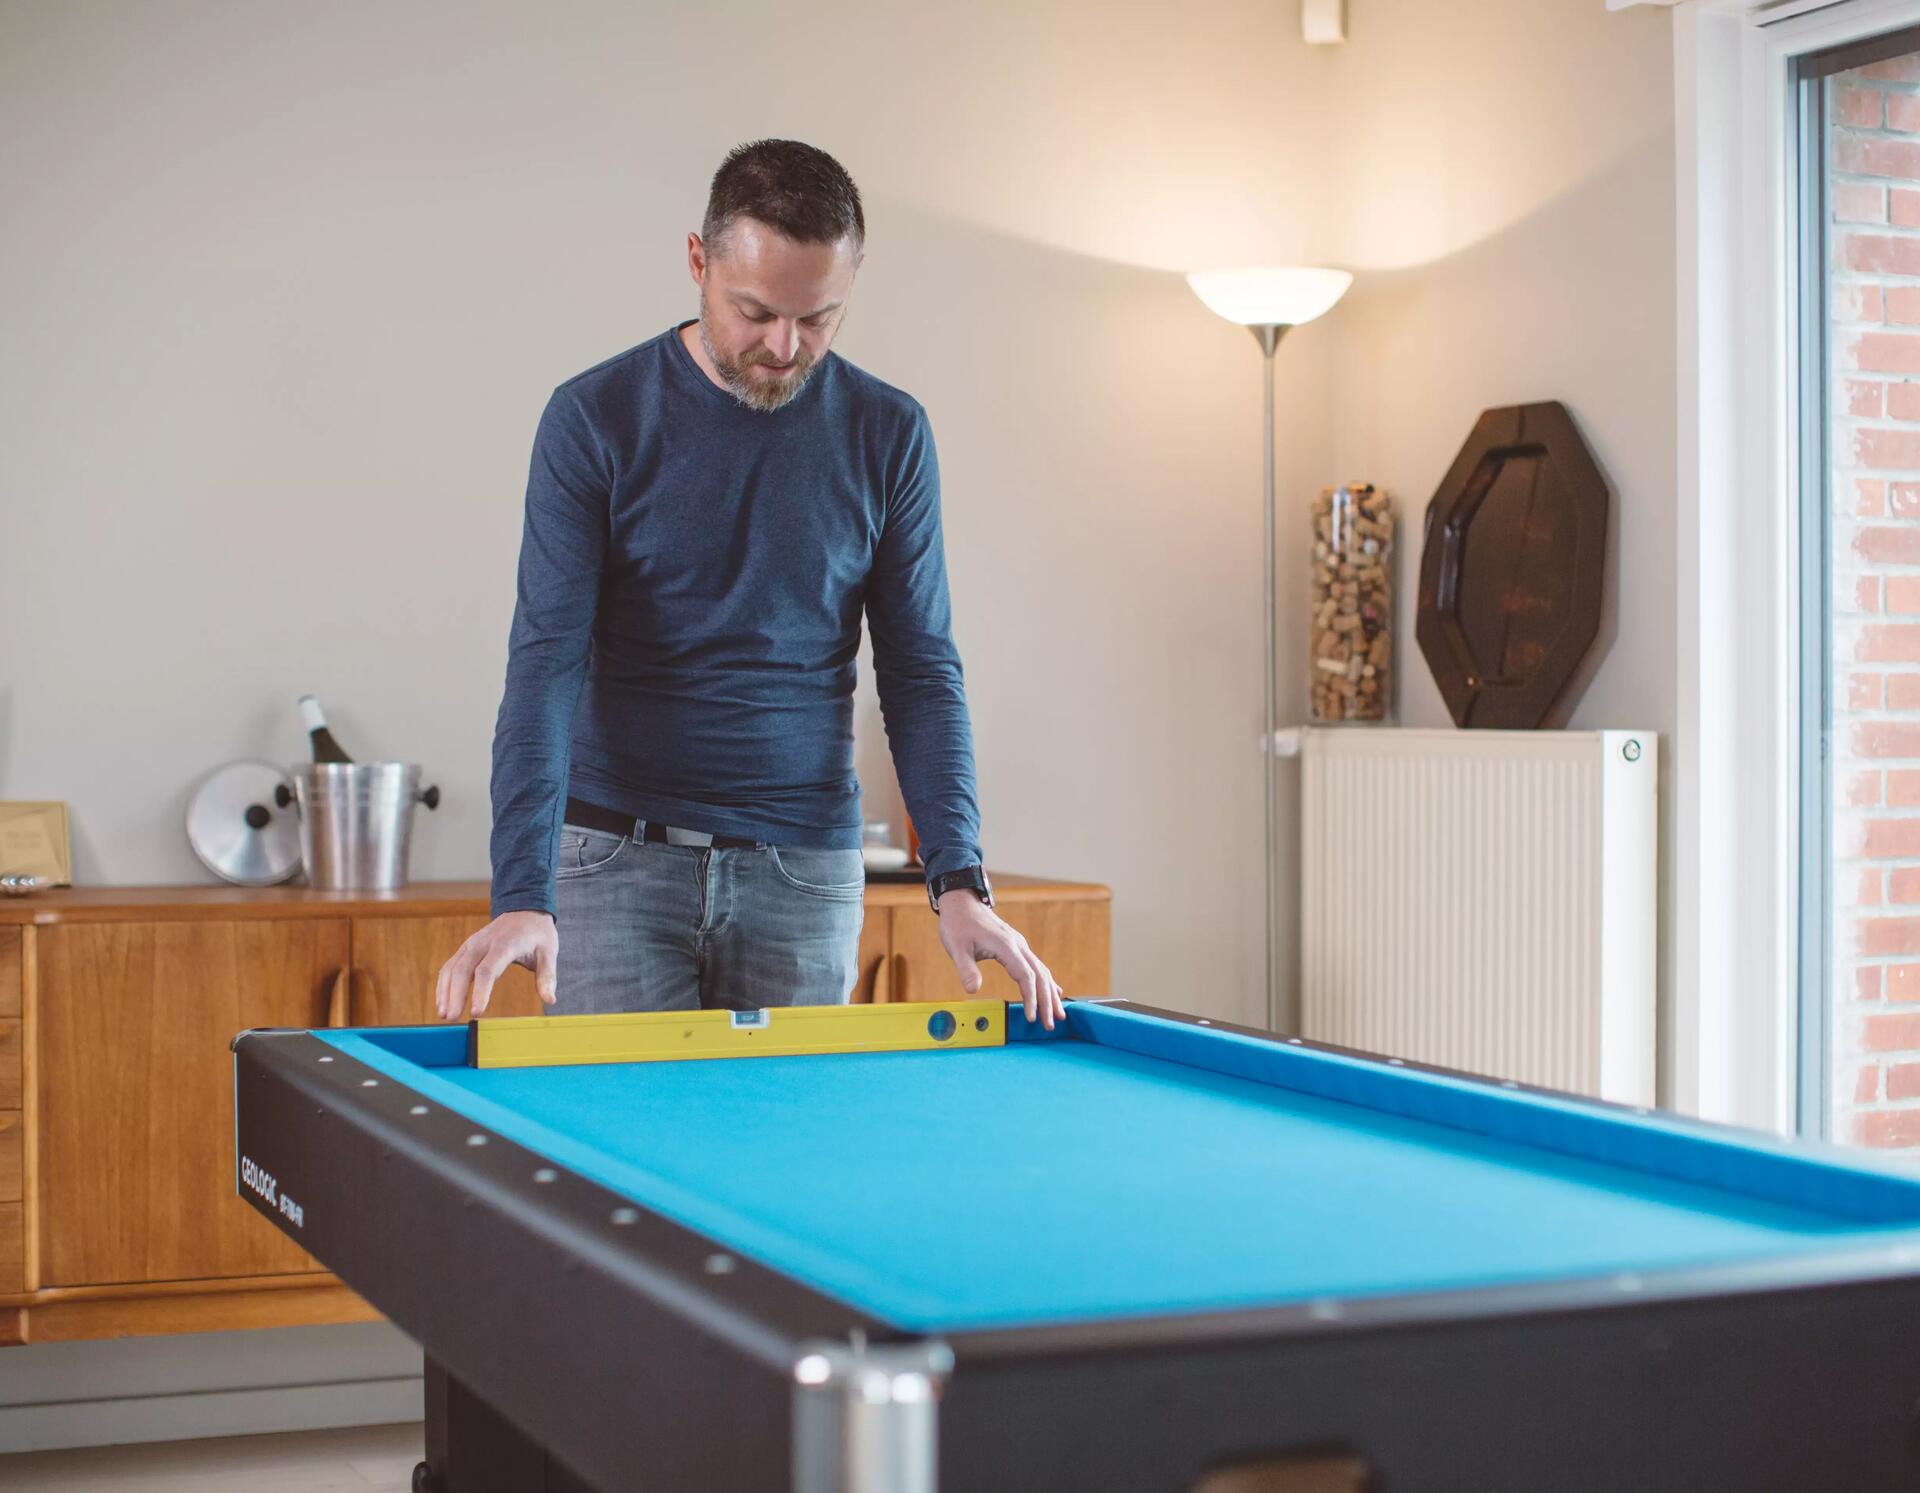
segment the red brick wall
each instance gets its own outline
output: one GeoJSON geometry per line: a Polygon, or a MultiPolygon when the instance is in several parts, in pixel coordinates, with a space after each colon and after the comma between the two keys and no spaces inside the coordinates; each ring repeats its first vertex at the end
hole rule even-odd
{"type": "Polygon", "coordinates": [[[1918,53],[1837,76],[1829,85],[1832,184],[1831,269],[1834,717],[1835,850],[1833,1091],[1836,1137],[1878,1147],[1920,1148],[1920,57],[1918,53]]]}

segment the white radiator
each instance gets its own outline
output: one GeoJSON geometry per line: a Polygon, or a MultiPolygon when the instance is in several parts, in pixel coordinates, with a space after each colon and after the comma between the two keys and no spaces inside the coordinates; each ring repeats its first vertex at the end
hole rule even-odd
{"type": "Polygon", "coordinates": [[[1311,1039],[1637,1104],[1655,1100],[1656,735],[1645,732],[1347,729],[1302,730],[1301,1033],[1311,1039]]]}

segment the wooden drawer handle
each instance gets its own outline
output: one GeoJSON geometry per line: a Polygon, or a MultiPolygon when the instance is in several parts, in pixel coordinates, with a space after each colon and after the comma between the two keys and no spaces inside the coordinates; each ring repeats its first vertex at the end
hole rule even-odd
{"type": "Polygon", "coordinates": [[[329,993],[326,1024],[331,1028],[343,1028],[351,1025],[352,1003],[352,970],[344,966],[335,975],[329,993]]]}

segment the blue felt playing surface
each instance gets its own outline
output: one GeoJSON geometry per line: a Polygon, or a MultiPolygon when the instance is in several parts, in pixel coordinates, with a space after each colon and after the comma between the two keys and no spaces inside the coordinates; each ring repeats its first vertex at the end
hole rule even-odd
{"type": "Polygon", "coordinates": [[[714,1239],[879,1317],[922,1331],[1246,1307],[1330,1296],[1412,1292],[1737,1262],[1916,1232],[1920,1189],[1908,1219],[1870,1223],[1590,1160],[1065,1036],[995,1049],[485,1070],[419,1064],[404,1056],[447,1047],[341,1033],[327,1039],[422,1094],[714,1239]]]}

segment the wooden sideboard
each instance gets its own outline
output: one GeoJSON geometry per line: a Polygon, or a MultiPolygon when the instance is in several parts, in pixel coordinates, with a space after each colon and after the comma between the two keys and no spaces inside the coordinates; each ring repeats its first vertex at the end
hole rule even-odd
{"type": "MultiPolygon", "coordinates": [[[[219,887],[79,888],[0,902],[0,1344],[378,1319],[375,1311],[235,1197],[229,1041],[247,1027],[431,1023],[434,977],[443,960],[488,917],[484,883],[436,883],[383,894],[219,887]]],[[[1110,993],[1110,892],[1102,886],[996,874],[997,901],[1073,997],[1110,993]]],[[[920,884],[874,883],[867,892],[856,1001],[938,1000],[963,994],[920,884]]],[[[534,1014],[539,1008],[529,972],[515,968],[496,989],[491,1014],[534,1014]]],[[[982,995],[1018,996],[1005,972],[987,963],[982,995]]]]}

